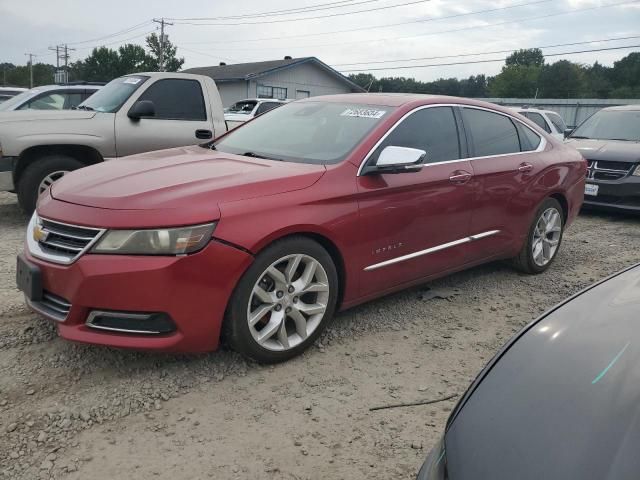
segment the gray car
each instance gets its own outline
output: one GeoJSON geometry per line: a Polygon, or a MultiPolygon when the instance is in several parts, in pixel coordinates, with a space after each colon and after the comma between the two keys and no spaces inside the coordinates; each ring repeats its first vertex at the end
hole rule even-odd
{"type": "Polygon", "coordinates": [[[640,477],[640,456],[637,451],[640,440],[640,368],[640,339],[638,327],[640,312],[640,265],[636,265],[597,284],[569,299],[523,329],[493,358],[471,385],[449,417],[442,440],[434,447],[418,476],[419,480],[636,480],[640,477]]]}
{"type": "Polygon", "coordinates": [[[640,213],[640,105],[630,105],[628,106],[612,107],[601,110],[586,120],[569,135],[566,143],[576,148],[588,162],[588,166],[584,203],[585,207],[640,213]]]}

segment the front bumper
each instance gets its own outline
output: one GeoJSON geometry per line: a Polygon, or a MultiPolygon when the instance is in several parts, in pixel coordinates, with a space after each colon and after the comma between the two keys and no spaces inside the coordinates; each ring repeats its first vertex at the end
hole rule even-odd
{"type": "Polygon", "coordinates": [[[15,166],[16,161],[16,157],[8,157],[0,155],[0,191],[13,191],[14,189],[13,174],[15,166]]]}
{"type": "Polygon", "coordinates": [[[598,185],[598,195],[594,196],[589,195],[585,195],[584,206],[596,208],[640,213],[640,176],[628,176],[622,179],[614,181],[607,181],[587,180],[587,184],[594,184],[598,185]]]}
{"type": "Polygon", "coordinates": [[[53,264],[34,257],[27,251],[24,256],[29,262],[38,266],[41,271],[43,288],[47,295],[69,304],[68,313],[63,316],[48,314],[32,302],[30,307],[56,322],[59,335],[68,340],[114,347],[171,352],[195,353],[215,350],[218,346],[221,328],[228,300],[240,277],[254,259],[249,253],[213,240],[201,252],[181,257],[101,255],[86,254],[70,265],[53,264]],[[86,323],[92,311],[117,311],[135,313],[161,312],[169,316],[175,324],[176,330],[167,334],[140,334],[115,332],[93,328],[86,323]]]}

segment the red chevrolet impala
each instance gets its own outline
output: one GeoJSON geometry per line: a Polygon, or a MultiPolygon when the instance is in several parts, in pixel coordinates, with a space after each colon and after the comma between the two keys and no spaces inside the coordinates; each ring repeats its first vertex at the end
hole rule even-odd
{"type": "Polygon", "coordinates": [[[539,273],[548,268],[560,247],[563,231],[575,218],[584,198],[586,163],[578,152],[562,145],[525,118],[499,106],[460,98],[410,95],[354,94],[313,98],[288,104],[260,117],[206,145],[159,151],[106,162],[68,174],[42,196],[27,231],[25,252],[18,259],[17,281],[32,309],[57,322],[59,335],[70,340],[119,347],[166,351],[199,352],[217,349],[221,336],[237,351],[260,362],[279,362],[302,352],[317,338],[336,310],[344,309],[391,292],[488,261],[509,259],[524,272],[539,273]]]}

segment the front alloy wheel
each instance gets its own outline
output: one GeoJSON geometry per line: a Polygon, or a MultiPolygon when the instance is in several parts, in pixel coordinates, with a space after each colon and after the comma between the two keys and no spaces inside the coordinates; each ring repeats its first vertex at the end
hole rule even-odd
{"type": "Polygon", "coordinates": [[[248,357],[262,363],[273,363],[286,360],[302,352],[317,338],[334,312],[337,296],[337,272],[331,257],[323,247],[313,240],[302,237],[291,237],[274,243],[258,255],[253,264],[242,277],[231,299],[224,325],[224,337],[231,347],[248,357]]]}
{"type": "Polygon", "coordinates": [[[273,351],[282,351],[296,347],[311,335],[319,325],[326,311],[329,298],[329,289],[327,273],[319,262],[308,255],[296,254],[278,259],[265,270],[254,286],[249,302],[247,312],[248,324],[252,335],[256,342],[266,349],[273,351]]]}

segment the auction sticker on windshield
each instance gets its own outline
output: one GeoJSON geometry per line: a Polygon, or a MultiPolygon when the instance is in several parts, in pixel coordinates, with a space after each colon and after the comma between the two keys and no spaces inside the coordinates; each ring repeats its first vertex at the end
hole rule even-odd
{"type": "Polygon", "coordinates": [[[585,184],[585,195],[596,196],[598,195],[599,185],[591,184],[585,184]]]}
{"type": "Polygon", "coordinates": [[[128,78],[122,83],[133,84],[137,84],[142,80],[139,78],[134,77],[132,78],[128,78]]]}
{"type": "Polygon", "coordinates": [[[387,112],[383,110],[360,108],[351,108],[346,110],[339,115],[343,116],[368,118],[379,119],[387,112]]]}

